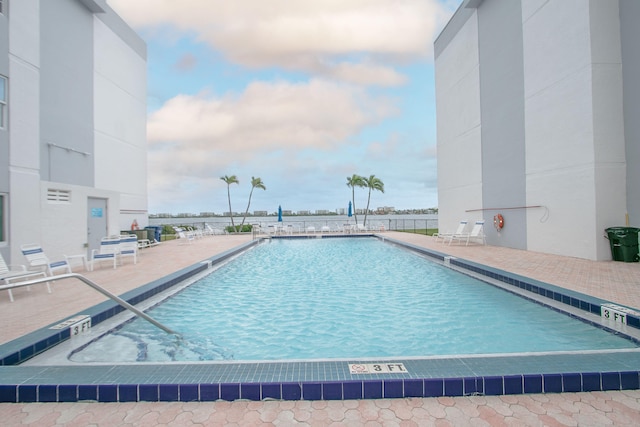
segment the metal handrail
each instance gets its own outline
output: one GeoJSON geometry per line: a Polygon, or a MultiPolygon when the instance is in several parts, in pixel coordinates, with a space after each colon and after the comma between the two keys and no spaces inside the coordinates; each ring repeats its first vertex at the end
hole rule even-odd
{"type": "Polygon", "coordinates": [[[77,273],[68,273],[55,276],[14,283],[10,285],[3,286],[2,290],[12,289],[46,282],[62,280],[62,279],[75,278],[86,284],[92,288],[106,296],[126,309],[132,312],[138,316],[148,321],[157,327],[170,334],[181,336],[179,334],[149,316],[124,300],[108,291],[89,279],[77,273]]]}

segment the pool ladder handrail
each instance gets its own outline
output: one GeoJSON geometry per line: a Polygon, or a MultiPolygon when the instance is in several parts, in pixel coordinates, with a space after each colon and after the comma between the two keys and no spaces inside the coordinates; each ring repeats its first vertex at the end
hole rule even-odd
{"type": "Polygon", "coordinates": [[[167,327],[127,302],[103,288],[94,282],[82,275],[75,273],[69,273],[53,276],[48,276],[43,278],[20,282],[13,283],[7,287],[3,286],[2,290],[12,289],[42,283],[72,278],[75,278],[86,284],[95,290],[103,294],[116,303],[140,317],[148,321],[157,327],[170,334],[180,337],[180,334],[167,327]]]}

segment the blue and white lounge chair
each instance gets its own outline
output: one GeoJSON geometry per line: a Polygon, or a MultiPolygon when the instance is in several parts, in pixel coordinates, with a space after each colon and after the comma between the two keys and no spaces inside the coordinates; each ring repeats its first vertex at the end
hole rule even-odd
{"type": "Polygon", "coordinates": [[[137,262],[138,240],[136,234],[131,234],[127,235],[120,235],[119,253],[121,264],[124,257],[132,257],[135,265],[137,262]]]}
{"type": "Polygon", "coordinates": [[[97,261],[103,261],[105,260],[112,261],[114,270],[117,266],[117,257],[119,253],[120,249],[120,236],[113,236],[109,237],[105,237],[101,239],[100,250],[93,249],[91,253],[90,266],[90,270],[93,271],[94,269],[94,263],[97,261]]]}
{"type": "Polygon", "coordinates": [[[45,271],[49,276],[53,276],[55,271],[62,270],[67,273],[72,273],[71,267],[66,259],[65,260],[55,261],[51,262],[39,245],[35,244],[26,244],[21,246],[21,250],[27,261],[30,270],[38,270],[45,271]]]}

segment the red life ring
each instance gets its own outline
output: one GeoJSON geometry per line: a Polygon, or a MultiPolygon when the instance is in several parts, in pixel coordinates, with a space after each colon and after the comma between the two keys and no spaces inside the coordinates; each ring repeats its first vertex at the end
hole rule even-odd
{"type": "Polygon", "coordinates": [[[504,219],[502,215],[500,214],[496,214],[493,219],[494,223],[494,226],[498,232],[499,231],[504,227],[504,219]]]}

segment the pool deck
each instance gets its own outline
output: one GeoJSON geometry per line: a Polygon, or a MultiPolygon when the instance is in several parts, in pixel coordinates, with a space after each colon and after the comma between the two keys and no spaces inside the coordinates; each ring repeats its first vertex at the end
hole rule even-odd
{"type": "MultiPolygon", "coordinates": [[[[548,394],[327,401],[252,401],[218,402],[44,403],[1,403],[0,408],[7,425],[45,425],[68,424],[123,425],[127,424],[210,425],[326,425],[333,424],[366,425],[420,425],[431,424],[454,425],[635,425],[640,417],[640,390],[548,394]]],[[[384,232],[391,238],[534,279],[640,310],[640,263],[601,262],[488,246],[444,245],[430,237],[398,232],[384,232]]],[[[114,270],[106,263],[92,272],[84,272],[79,264],[73,269],[118,295],[250,241],[251,235],[235,236],[212,236],[197,240],[190,244],[173,241],[142,250],[136,266],[128,258],[123,265],[114,270]]],[[[44,285],[34,286],[29,293],[26,289],[14,290],[15,302],[10,303],[6,292],[0,292],[0,318],[4,327],[0,330],[0,343],[4,343],[60,320],[103,301],[102,295],[76,281],[54,283],[52,294],[48,294],[44,285]]]]}

